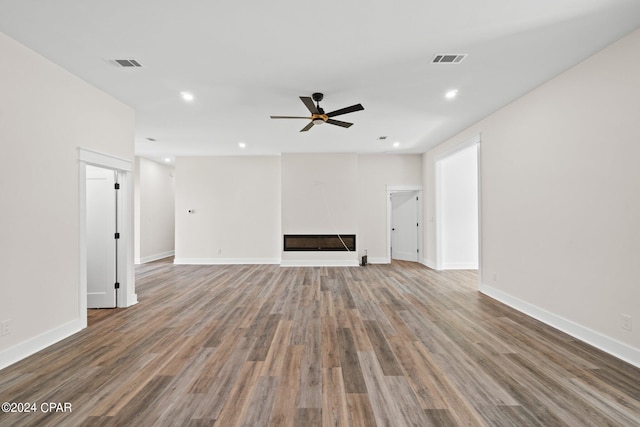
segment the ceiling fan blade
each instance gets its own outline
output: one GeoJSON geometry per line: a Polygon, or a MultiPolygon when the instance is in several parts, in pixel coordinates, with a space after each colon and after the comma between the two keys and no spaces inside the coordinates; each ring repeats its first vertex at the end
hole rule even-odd
{"type": "Polygon", "coordinates": [[[301,128],[300,132],[305,132],[309,130],[310,128],[314,126],[314,124],[312,120],[311,122],[302,129],[301,128]]]}
{"type": "Polygon", "coordinates": [[[340,121],[333,119],[329,119],[325,122],[331,124],[343,127],[348,128],[353,125],[353,123],[343,122],[345,121],[340,121]]]}
{"type": "Polygon", "coordinates": [[[310,117],[294,116],[270,116],[271,119],[310,119],[310,117]]]}
{"type": "Polygon", "coordinates": [[[312,114],[319,114],[318,110],[311,97],[304,97],[300,97],[301,100],[312,114]]]}
{"type": "Polygon", "coordinates": [[[349,107],[347,107],[327,113],[327,117],[332,117],[358,111],[364,110],[364,108],[361,104],[357,104],[349,107]]]}

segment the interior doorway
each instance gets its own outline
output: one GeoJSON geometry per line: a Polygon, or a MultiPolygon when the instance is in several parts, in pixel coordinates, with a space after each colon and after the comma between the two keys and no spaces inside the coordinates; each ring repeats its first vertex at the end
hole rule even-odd
{"type": "Polygon", "coordinates": [[[479,137],[464,142],[436,158],[436,266],[437,270],[460,269],[479,269],[480,259],[480,245],[479,150],[479,137]]]}
{"type": "MultiPolygon", "coordinates": [[[[130,161],[112,156],[83,149],[78,147],[79,181],[79,199],[78,203],[80,223],[79,238],[79,293],[78,300],[79,316],[85,328],[87,324],[87,312],[89,296],[88,280],[89,268],[89,227],[88,186],[93,185],[86,179],[95,171],[92,167],[102,169],[106,175],[111,174],[118,183],[120,188],[112,200],[116,203],[115,215],[119,236],[115,253],[115,280],[113,284],[114,288],[118,287],[115,298],[115,307],[127,307],[138,303],[136,293],[135,295],[133,253],[133,180],[132,175],[133,165],[130,161]]],[[[111,233],[105,230],[104,234],[111,233]]]]}
{"type": "Polygon", "coordinates": [[[391,259],[418,262],[418,227],[419,223],[418,218],[418,199],[417,192],[399,192],[391,194],[392,216],[391,241],[391,259]]]}
{"type": "Polygon", "coordinates": [[[422,188],[413,186],[387,186],[387,262],[394,260],[399,260],[417,262],[422,262],[422,188]]]}

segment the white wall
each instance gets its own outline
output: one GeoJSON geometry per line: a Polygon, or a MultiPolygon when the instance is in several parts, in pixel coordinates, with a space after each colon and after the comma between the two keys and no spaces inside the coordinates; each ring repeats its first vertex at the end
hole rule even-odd
{"type": "Polygon", "coordinates": [[[0,286],[0,321],[11,319],[11,334],[0,337],[0,368],[82,328],[79,310],[79,172],[77,147],[109,154],[133,162],[134,118],[133,110],[11,39],[0,32],[0,54],[4,65],[0,68],[0,132],[4,161],[0,171],[2,208],[0,212],[0,223],[4,224],[0,249],[0,268],[2,275],[0,286]]]}
{"type": "Polygon", "coordinates": [[[175,263],[278,263],[280,259],[281,244],[280,221],[280,157],[274,156],[253,157],[244,156],[240,157],[177,157],[175,169],[176,184],[175,203],[176,238],[175,263]],[[194,209],[192,214],[187,212],[194,209]]]}
{"type": "Polygon", "coordinates": [[[318,264],[356,265],[364,248],[368,249],[370,262],[385,262],[387,248],[386,185],[420,186],[422,177],[421,155],[290,154],[284,154],[280,157],[207,157],[179,158],[176,162],[176,263],[193,263],[281,262],[285,265],[318,264]],[[339,232],[345,234],[357,233],[357,253],[331,252],[282,252],[282,234],[331,234],[339,232]],[[188,214],[187,209],[195,209],[195,214],[188,214]],[[252,242],[252,233],[257,240],[252,242]],[[230,223],[238,225],[229,228],[230,223]]]}
{"type": "Polygon", "coordinates": [[[640,118],[640,29],[466,130],[424,156],[425,186],[433,185],[433,158],[455,144],[481,133],[482,274],[483,284],[481,290],[589,342],[640,366],[640,290],[637,267],[640,256],[640,118]],[[632,331],[622,330],[621,314],[630,315],[635,323],[632,331]]]}
{"type": "MultiPolygon", "coordinates": [[[[356,234],[356,246],[359,247],[358,237],[357,194],[358,159],[356,154],[282,154],[282,234],[356,234]]],[[[357,251],[352,253],[342,252],[282,252],[282,264],[299,264],[320,261],[336,263],[357,264],[357,251]]]]}
{"type": "Polygon", "coordinates": [[[360,255],[364,255],[364,249],[367,249],[369,262],[386,262],[388,245],[387,238],[387,185],[394,186],[422,186],[422,164],[421,155],[372,154],[372,155],[358,155],[358,184],[357,188],[358,200],[358,209],[359,247],[360,255]]]}
{"type": "Polygon", "coordinates": [[[163,258],[174,255],[175,245],[175,191],[174,168],[148,159],[137,157],[136,162],[136,235],[137,235],[135,261],[139,264],[163,258]]]}
{"type": "Polygon", "coordinates": [[[440,192],[441,209],[442,269],[478,269],[478,211],[477,146],[472,146],[440,160],[440,192]]]}

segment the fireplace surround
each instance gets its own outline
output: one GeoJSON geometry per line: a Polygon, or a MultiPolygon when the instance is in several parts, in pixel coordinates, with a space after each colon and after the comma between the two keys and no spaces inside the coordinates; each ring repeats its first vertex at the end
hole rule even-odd
{"type": "Polygon", "coordinates": [[[288,234],[283,236],[283,251],[339,251],[352,252],[356,250],[356,234],[303,234],[288,234]]]}

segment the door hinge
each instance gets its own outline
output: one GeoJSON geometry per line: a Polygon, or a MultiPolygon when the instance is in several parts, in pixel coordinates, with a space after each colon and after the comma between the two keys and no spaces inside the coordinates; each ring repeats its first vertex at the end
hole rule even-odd
{"type": "Polygon", "coordinates": [[[119,183],[115,183],[114,185],[114,189],[117,190],[121,189],[120,188],[120,184],[119,183]]]}
{"type": "Polygon", "coordinates": [[[419,227],[419,223],[416,223],[416,226],[419,227]]]}
{"type": "Polygon", "coordinates": [[[417,195],[416,197],[416,201],[420,200],[419,199],[417,195]]]}
{"type": "Polygon", "coordinates": [[[115,239],[119,239],[120,237],[120,233],[116,232],[114,236],[115,239]]]}
{"type": "Polygon", "coordinates": [[[417,249],[418,254],[419,253],[419,249],[417,249]]]}
{"type": "Polygon", "coordinates": [[[119,282],[115,282],[114,287],[115,289],[119,289],[120,288],[120,284],[119,282]]]}

